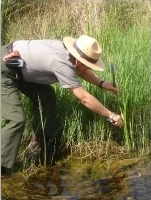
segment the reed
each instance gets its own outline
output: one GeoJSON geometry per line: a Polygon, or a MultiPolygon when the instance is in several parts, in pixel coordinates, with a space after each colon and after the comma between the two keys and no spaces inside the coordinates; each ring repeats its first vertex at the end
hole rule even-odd
{"type": "MultiPolygon", "coordinates": [[[[112,81],[112,76],[110,72],[110,65],[112,62],[115,66],[115,77],[117,85],[120,87],[120,95],[116,97],[109,93],[93,86],[83,81],[84,87],[93,94],[107,107],[111,110],[123,114],[125,123],[123,128],[119,130],[106,122],[106,120],[98,116],[85,108],[67,91],[61,89],[59,85],[55,83],[54,87],[58,96],[58,115],[60,116],[61,122],[64,128],[62,138],[70,145],[80,144],[92,140],[97,141],[98,139],[105,140],[113,140],[124,146],[128,151],[142,154],[150,152],[150,142],[151,138],[150,133],[150,90],[151,92],[150,76],[150,4],[148,0],[130,1],[114,1],[110,0],[98,1],[85,0],[71,1],[66,0],[60,1],[47,0],[41,1],[11,1],[5,0],[2,5],[3,9],[3,21],[2,25],[4,28],[4,21],[7,25],[7,29],[4,29],[4,34],[3,43],[10,42],[14,40],[25,39],[35,39],[56,38],[60,39],[68,35],[76,37],[82,34],[87,34],[98,39],[103,49],[103,58],[106,65],[106,70],[102,73],[98,73],[99,76],[106,80],[112,81]]],[[[28,110],[29,102],[25,106],[28,110]]]]}

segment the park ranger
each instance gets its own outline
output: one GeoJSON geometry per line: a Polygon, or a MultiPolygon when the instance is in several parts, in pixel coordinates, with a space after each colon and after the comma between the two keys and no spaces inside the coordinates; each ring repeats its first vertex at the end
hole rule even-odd
{"type": "Polygon", "coordinates": [[[104,71],[104,64],[101,58],[102,50],[97,40],[87,35],[81,35],[79,38],[65,37],[61,40],[52,40],[48,39],[38,40],[23,40],[15,41],[8,45],[2,46],[2,59],[1,63],[2,67],[1,84],[2,113],[2,117],[5,121],[5,125],[2,127],[1,144],[1,168],[2,176],[8,174],[13,168],[21,141],[26,121],[25,112],[21,103],[20,92],[30,98],[33,104],[34,113],[33,128],[36,136],[30,141],[29,148],[33,148],[37,145],[43,146],[43,136],[42,132],[44,131],[45,140],[48,142],[47,146],[51,145],[48,141],[57,137],[59,131],[56,106],[56,95],[52,85],[54,83],[59,82],[61,87],[68,90],[85,106],[92,111],[106,118],[113,126],[122,127],[123,123],[121,115],[115,113],[107,108],[96,98],[83,87],[80,82],[79,77],[96,86],[116,94],[120,93],[118,87],[113,86],[113,83],[104,81],[100,77],[96,75],[94,71],[104,71]],[[40,102],[44,124],[43,130],[40,122],[39,103],[40,102]]]}

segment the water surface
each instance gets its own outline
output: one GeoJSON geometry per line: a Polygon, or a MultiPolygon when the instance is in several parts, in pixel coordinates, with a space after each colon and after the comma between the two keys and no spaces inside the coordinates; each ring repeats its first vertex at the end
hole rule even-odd
{"type": "Polygon", "coordinates": [[[147,158],[139,159],[136,158],[132,159],[111,159],[103,161],[101,160],[97,160],[83,163],[77,160],[67,161],[65,163],[61,164],[56,163],[56,165],[50,168],[32,168],[23,173],[19,173],[15,174],[9,179],[2,180],[2,199],[13,200],[20,200],[24,199],[28,200],[32,199],[39,200],[37,199],[70,200],[151,200],[151,159],[147,158]]]}

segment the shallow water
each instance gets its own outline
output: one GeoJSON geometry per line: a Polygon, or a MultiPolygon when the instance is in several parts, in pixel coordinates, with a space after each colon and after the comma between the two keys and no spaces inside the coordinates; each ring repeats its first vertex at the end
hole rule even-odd
{"type": "Polygon", "coordinates": [[[16,200],[27,199],[36,199],[71,200],[151,200],[151,158],[145,158],[143,159],[126,159],[124,160],[112,159],[104,161],[94,161],[90,163],[82,163],[78,161],[68,161],[62,165],[58,164],[52,168],[46,169],[31,169],[23,174],[15,174],[11,179],[3,180],[2,183],[2,199],[16,200]]]}
{"type": "Polygon", "coordinates": [[[122,162],[120,166],[119,163],[121,162],[116,161],[111,163],[112,167],[109,168],[109,173],[99,179],[100,173],[97,172],[92,175],[90,180],[88,177],[83,177],[80,181],[75,181],[71,176],[62,178],[62,183],[63,189],[62,194],[61,192],[62,197],[56,197],[52,199],[73,200],[82,200],[86,199],[91,200],[95,199],[102,200],[151,200],[151,160],[146,160],[139,160],[141,161],[129,160],[127,163],[125,160],[125,166],[122,162]],[[93,176],[97,176],[95,175],[98,174],[96,179],[92,179],[93,176]]]}

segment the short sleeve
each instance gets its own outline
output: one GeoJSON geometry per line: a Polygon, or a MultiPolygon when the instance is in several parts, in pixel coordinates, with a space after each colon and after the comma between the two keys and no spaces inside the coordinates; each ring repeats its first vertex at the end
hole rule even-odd
{"type": "Polygon", "coordinates": [[[70,66],[63,64],[61,65],[58,66],[60,67],[55,67],[53,70],[54,75],[57,77],[58,81],[64,89],[65,88],[73,88],[80,87],[81,85],[81,84],[74,68],[70,66]]]}

